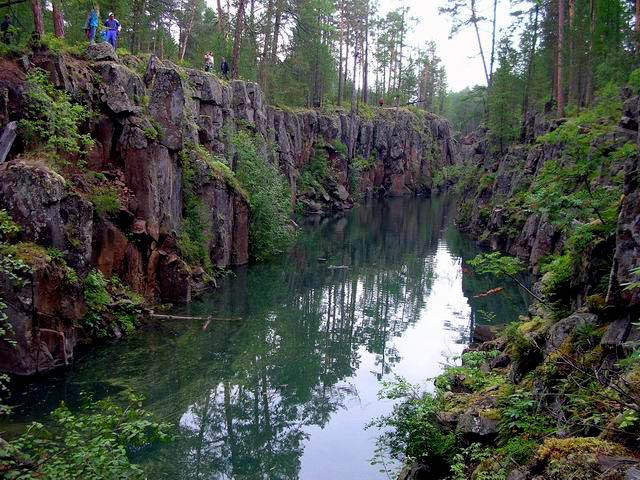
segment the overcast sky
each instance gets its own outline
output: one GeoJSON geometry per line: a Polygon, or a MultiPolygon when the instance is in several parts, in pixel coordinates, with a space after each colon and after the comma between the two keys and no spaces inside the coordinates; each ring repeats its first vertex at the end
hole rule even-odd
{"type": "MultiPolygon", "coordinates": [[[[417,47],[422,46],[427,40],[434,40],[437,45],[437,53],[443,60],[447,73],[449,89],[453,91],[458,91],[477,84],[486,85],[485,79],[474,29],[470,27],[458,33],[453,39],[449,40],[451,25],[449,18],[438,14],[438,7],[448,4],[451,0],[380,0],[380,14],[383,15],[390,10],[397,8],[403,3],[410,7],[411,14],[419,19],[419,23],[412,33],[408,41],[409,45],[417,47]]],[[[505,27],[510,23],[509,8],[509,2],[502,2],[498,14],[498,26],[505,27]]],[[[488,0],[480,0],[480,13],[487,17],[491,17],[492,2],[488,0]]],[[[491,38],[488,22],[481,33],[485,47],[485,55],[490,46],[491,38]]]]}

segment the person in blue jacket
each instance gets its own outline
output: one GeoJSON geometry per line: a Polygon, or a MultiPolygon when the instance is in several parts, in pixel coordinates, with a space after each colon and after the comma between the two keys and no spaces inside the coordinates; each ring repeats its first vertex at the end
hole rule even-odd
{"type": "Polygon", "coordinates": [[[99,23],[99,17],[96,8],[93,8],[87,18],[85,26],[85,31],[88,38],[90,46],[94,46],[95,37],[99,23]]]}
{"type": "Polygon", "coordinates": [[[104,22],[104,26],[107,27],[107,42],[111,44],[114,49],[116,49],[117,41],[117,37],[121,29],[121,24],[114,17],[113,13],[109,11],[109,18],[104,22]]]}

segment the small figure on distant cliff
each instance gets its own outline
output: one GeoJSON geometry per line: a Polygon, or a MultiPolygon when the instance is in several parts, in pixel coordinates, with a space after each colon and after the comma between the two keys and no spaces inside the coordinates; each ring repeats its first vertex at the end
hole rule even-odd
{"type": "Polygon", "coordinates": [[[384,99],[382,98],[381,97],[378,101],[379,107],[383,107],[384,105],[384,99]]]}
{"type": "Polygon", "coordinates": [[[117,41],[117,37],[121,29],[121,25],[118,20],[115,19],[113,13],[109,11],[109,18],[104,22],[104,26],[108,28],[107,35],[107,42],[111,44],[114,50],[116,50],[117,41]]]}
{"type": "Polygon", "coordinates": [[[0,31],[3,43],[9,44],[11,40],[11,26],[10,15],[6,14],[3,21],[0,24],[0,31]]]}
{"type": "Polygon", "coordinates": [[[89,40],[89,45],[92,46],[94,45],[95,36],[99,25],[99,16],[96,8],[93,8],[89,14],[86,21],[84,30],[86,35],[89,40]]]}
{"type": "Polygon", "coordinates": [[[210,72],[212,70],[214,63],[214,57],[212,53],[213,52],[207,52],[204,57],[204,68],[206,72],[210,72]]]}
{"type": "Polygon", "coordinates": [[[222,75],[226,80],[228,80],[228,76],[229,68],[228,64],[225,58],[226,57],[222,57],[221,63],[220,67],[222,75]]]}

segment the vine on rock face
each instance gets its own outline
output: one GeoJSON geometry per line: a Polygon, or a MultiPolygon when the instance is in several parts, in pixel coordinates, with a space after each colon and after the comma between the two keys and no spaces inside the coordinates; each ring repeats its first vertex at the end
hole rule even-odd
{"type": "Polygon", "coordinates": [[[250,219],[249,234],[250,255],[258,261],[270,258],[284,251],[292,242],[296,235],[291,223],[291,216],[293,211],[291,201],[291,192],[286,179],[280,172],[278,166],[270,162],[267,153],[262,151],[261,140],[257,136],[246,131],[242,130],[233,135],[233,141],[237,154],[237,164],[236,175],[243,188],[248,192],[251,211],[250,219]]]}

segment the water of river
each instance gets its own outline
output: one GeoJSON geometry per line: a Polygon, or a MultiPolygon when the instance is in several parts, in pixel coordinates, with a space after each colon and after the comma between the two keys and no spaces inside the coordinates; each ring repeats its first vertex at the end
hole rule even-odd
{"type": "Polygon", "coordinates": [[[84,352],[71,369],[36,383],[14,387],[14,415],[0,427],[8,436],[24,427],[24,422],[41,419],[62,400],[77,406],[81,392],[89,392],[98,398],[130,387],[146,395],[146,407],[159,418],[178,424],[176,440],[135,452],[135,461],[144,464],[152,479],[386,479],[387,475],[369,463],[374,454],[377,431],[363,427],[374,418],[390,411],[392,404],[376,399],[382,381],[398,375],[418,384],[439,373],[447,359],[462,353],[475,322],[510,322],[526,310],[526,297],[506,280],[473,274],[463,263],[479,253],[473,242],[461,235],[452,225],[455,201],[444,199],[397,198],[367,203],[340,217],[306,224],[293,250],[275,262],[238,269],[217,289],[175,313],[218,316],[204,329],[204,320],[150,323],[130,337],[84,352]],[[498,285],[505,288],[500,294],[478,298],[473,297],[498,285]]]}

